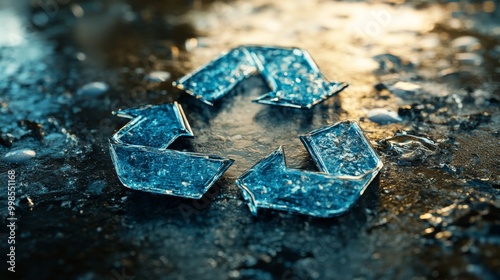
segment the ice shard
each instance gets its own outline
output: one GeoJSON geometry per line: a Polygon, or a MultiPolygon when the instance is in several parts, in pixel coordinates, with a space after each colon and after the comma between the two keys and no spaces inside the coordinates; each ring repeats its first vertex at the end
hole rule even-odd
{"type": "Polygon", "coordinates": [[[252,46],[254,47],[245,47],[254,60],[258,70],[262,75],[271,89],[271,92],[261,96],[254,101],[258,103],[299,108],[310,108],[318,103],[327,99],[347,87],[347,83],[337,82],[331,82],[327,81],[308,52],[298,48],[264,47],[252,46]]]}
{"type": "Polygon", "coordinates": [[[383,165],[359,126],[355,122],[347,121],[316,130],[300,138],[322,172],[313,172],[287,168],[283,151],[281,147],[266,158],[262,160],[238,178],[237,183],[253,214],[256,215],[258,208],[267,208],[292,212],[318,217],[330,217],[339,215],[344,213],[352,207],[381,169],[383,165]]]}
{"type": "Polygon", "coordinates": [[[329,82],[323,75],[307,51],[297,48],[290,48],[267,46],[243,46],[233,49],[199,68],[192,73],[188,74],[173,82],[174,85],[208,104],[212,105],[215,101],[224,97],[239,83],[255,72],[260,73],[272,91],[261,96],[253,101],[263,104],[300,108],[310,108],[316,104],[325,100],[346,88],[348,84],[341,82],[329,82]]]}
{"type": "Polygon", "coordinates": [[[173,85],[202,101],[212,106],[214,102],[228,94],[237,84],[256,72],[255,64],[247,51],[243,48],[236,48],[218,57],[189,74],[188,74],[173,82],[173,85]]]}
{"type": "Polygon", "coordinates": [[[205,193],[231,165],[233,161],[219,157],[171,150],[115,143],[111,143],[111,153],[113,162],[120,181],[126,186],[132,189],[196,199],[201,198],[205,193]]]}
{"type": "Polygon", "coordinates": [[[110,140],[110,149],[111,157],[119,179],[124,185],[132,189],[196,199],[201,198],[204,194],[232,164],[234,160],[194,153],[175,151],[166,148],[179,136],[193,136],[189,125],[180,105],[176,103],[165,104],[118,111],[116,115],[132,118],[130,122],[117,132],[110,140]]]}
{"type": "Polygon", "coordinates": [[[154,105],[156,106],[149,105],[138,108],[120,110],[113,113],[118,116],[131,119],[132,120],[111,137],[116,142],[120,143],[125,143],[162,149],[166,149],[174,140],[181,136],[193,136],[193,134],[181,106],[177,103],[169,103],[171,104],[154,105]]]}

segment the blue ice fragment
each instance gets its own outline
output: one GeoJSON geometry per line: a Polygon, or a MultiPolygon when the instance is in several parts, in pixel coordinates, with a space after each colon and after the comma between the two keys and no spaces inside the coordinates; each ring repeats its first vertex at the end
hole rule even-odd
{"type": "Polygon", "coordinates": [[[209,189],[232,164],[234,160],[194,153],[175,151],[166,148],[179,136],[194,136],[181,107],[178,103],[165,104],[117,111],[117,115],[133,119],[110,139],[110,152],[119,180],[126,186],[133,189],[151,192],[198,199],[209,189]]]}
{"type": "Polygon", "coordinates": [[[259,71],[262,75],[271,89],[271,92],[260,97],[254,101],[258,103],[300,108],[309,108],[343,90],[348,84],[327,81],[307,51],[295,48],[268,47],[254,46],[246,48],[253,57],[259,71]]]}
{"type": "Polygon", "coordinates": [[[330,82],[326,80],[314,61],[306,51],[298,48],[291,48],[264,46],[243,46],[233,49],[196,70],[191,74],[186,75],[172,84],[210,105],[227,94],[239,83],[256,71],[260,73],[272,91],[253,100],[258,103],[265,104],[298,108],[309,108],[341,91],[349,85],[345,83],[337,82],[330,82]]]}
{"type": "Polygon", "coordinates": [[[248,203],[252,213],[257,215],[257,208],[268,208],[293,212],[319,217],[329,217],[341,214],[348,210],[354,203],[360,195],[363,188],[367,181],[372,179],[368,176],[361,180],[343,179],[327,174],[291,169],[286,167],[284,154],[281,147],[254,166],[240,177],[237,182],[242,191],[243,197],[248,203]]]}
{"type": "Polygon", "coordinates": [[[304,144],[322,172],[313,172],[287,168],[283,151],[281,147],[269,156],[258,163],[238,178],[236,182],[249,206],[252,213],[256,216],[258,208],[267,208],[281,210],[319,217],[330,217],[342,214],[350,209],[382,168],[382,163],[359,127],[355,122],[346,121],[316,130],[306,135],[301,137],[304,144]]]}
{"type": "Polygon", "coordinates": [[[173,85],[181,89],[210,105],[227,94],[240,82],[255,72],[256,68],[252,59],[244,48],[236,48],[216,58],[212,61],[196,70],[192,73],[184,76],[173,83],[173,85]]]}
{"type": "Polygon", "coordinates": [[[315,130],[301,137],[300,138],[318,167],[323,172],[331,174],[335,176],[348,176],[359,177],[373,172],[381,167],[381,162],[362,130],[356,122],[352,121],[344,121],[336,124],[315,130]]]}
{"type": "Polygon", "coordinates": [[[230,166],[233,162],[232,160],[219,157],[205,155],[194,153],[181,152],[173,150],[162,150],[154,148],[118,143],[111,141],[110,148],[112,158],[119,180],[126,186],[132,189],[183,197],[198,199],[209,189],[230,166]]]}
{"type": "Polygon", "coordinates": [[[133,119],[129,123],[122,128],[113,136],[113,140],[118,142],[151,147],[162,149],[166,149],[175,139],[181,136],[194,136],[185,116],[181,106],[177,102],[153,106],[150,105],[138,108],[120,110],[114,113],[119,116],[133,119]]]}

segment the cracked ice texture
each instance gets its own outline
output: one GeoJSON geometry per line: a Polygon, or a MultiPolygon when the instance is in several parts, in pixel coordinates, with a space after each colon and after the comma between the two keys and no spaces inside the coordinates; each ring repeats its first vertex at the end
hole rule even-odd
{"type": "Polygon", "coordinates": [[[267,208],[299,213],[319,217],[332,217],[346,212],[352,207],[382,167],[382,163],[369,144],[362,131],[356,123],[347,121],[316,130],[301,138],[310,153],[322,172],[313,172],[287,168],[283,151],[281,147],[266,158],[262,160],[238,178],[237,183],[241,190],[244,198],[248,203],[252,213],[256,215],[258,208],[267,208]]]}
{"type": "Polygon", "coordinates": [[[179,136],[193,136],[190,128],[182,109],[178,103],[169,103],[165,104],[152,106],[151,105],[137,108],[116,111],[116,115],[129,118],[133,119],[117,132],[112,138],[115,142],[165,149],[179,136]]]}
{"type": "Polygon", "coordinates": [[[193,153],[188,153],[171,150],[162,150],[151,148],[110,142],[110,148],[111,156],[120,181],[126,186],[132,189],[197,199],[201,198],[210,187],[229,167],[233,161],[224,158],[193,153]]]}
{"type": "Polygon", "coordinates": [[[260,72],[272,90],[272,92],[258,98],[256,102],[265,104],[278,105],[301,108],[309,108],[335,94],[347,86],[345,83],[331,83],[326,80],[313,60],[307,51],[295,48],[265,47],[249,46],[246,48],[253,57],[260,72]]]}
{"type": "Polygon", "coordinates": [[[202,67],[174,82],[173,85],[183,90],[210,105],[227,94],[240,82],[256,71],[253,60],[243,48],[236,48],[218,57],[202,67]]]}
{"type": "Polygon", "coordinates": [[[373,171],[381,164],[380,160],[357,123],[348,121],[338,123],[338,124],[313,131],[306,135],[300,137],[309,152],[321,171],[338,176],[362,176],[373,171]]]}
{"type": "Polygon", "coordinates": [[[193,136],[190,128],[181,106],[177,102],[159,105],[150,105],[139,108],[122,110],[117,112],[118,116],[134,118],[110,139],[110,151],[113,163],[120,181],[126,186],[133,189],[190,198],[200,198],[210,187],[227,169],[232,164],[233,160],[193,153],[175,151],[166,149],[178,136],[193,136]]]}
{"type": "Polygon", "coordinates": [[[362,189],[373,178],[370,176],[365,177],[361,180],[354,180],[342,179],[328,174],[305,171],[287,168],[285,162],[283,150],[280,148],[263,160],[257,164],[238,179],[238,183],[242,191],[244,197],[249,203],[250,208],[253,214],[257,214],[257,208],[269,208],[319,217],[329,217],[341,214],[348,210],[355,202],[361,194],[362,189]]]}
{"type": "Polygon", "coordinates": [[[299,108],[309,108],[320,102],[325,100],[347,87],[345,83],[328,82],[321,73],[316,64],[306,51],[296,48],[289,48],[265,46],[241,46],[230,51],[196,70],[191,74],[186,75],[172,84],[210,105],[227,94],[240,82],[258,70],[272,91],[261,96],[254,101],[258,103],[299,108]]]}

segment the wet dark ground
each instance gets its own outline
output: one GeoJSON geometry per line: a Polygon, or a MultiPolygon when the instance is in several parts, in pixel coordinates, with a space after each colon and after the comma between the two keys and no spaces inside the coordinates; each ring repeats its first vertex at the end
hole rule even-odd
{"type": "Polygon", "coordinates": [[[64,1],[49,2],[9,1],[0,3],[0,152],[5,161],[0,162],[2,219],[7,223],[7,170],[16,171],[16,274],[6,271],[7,231],[3,229],[0,246],[3,258],[2,279],[375,279],[498,279],[500,275],[500,167],[499,128],[500,20],[499,1],[293,1],[275,3],[257,0],[220,2],[212,1],[64,1]],[[383,160],[384,168],[352,210],[338,218],[320,219],[265,210],[252,217],[235,184],[236,177],[283,144],[290,167],[313,170],[315,166],[297,136],[344,119],[357,119],[383,160]],[[229,157],[236,162],[201,200],[190,200],[129,190],[120,184],[108,153],[107,139],[127,121],[111,115],[115,109],[177,101],[182,105],[196,137],[177,140],[171,148],[229,157]],[[329,79],[351,83],[349,89],[309,110],[270,107],[250,102],[268,90],[259,76],[249,79],[212,108],[173,88],[170,82],[206,62],[225,49],[248,43],[303,47],[309,51],[329,79]],[[397,111],[403,120],[385,125],[367,118],[374,107],[397,111]],[[19,149],[33,149],[37,155],[23,163],[6,163],[5,154],[19,149]],[[102,94],[78,90],[95,80],[107,83],[110,89],[102,94]],[[146,78],[153,71],[166,71],[172,75],[164,82],[146,78]],[[409,138],[413,145],[401,146],[409,138]],[[435,142],[409,137],[405,133],[435,142]]]}

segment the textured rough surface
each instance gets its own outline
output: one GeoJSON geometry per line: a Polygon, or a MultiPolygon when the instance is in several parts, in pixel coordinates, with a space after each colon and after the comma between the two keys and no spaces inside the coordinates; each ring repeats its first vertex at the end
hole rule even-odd
{"type": "Polygon", "coordinates": [[[499,279],[500,255],[500,181],[499,164],[500,99],[497,74],[500,66],[499,27],[500,1],[444,0],[291,1],[240,0],[228,1],[120,0],[24,1],[0,0],[0,158],[11,151],[26,149],[36,151],[36,156],[23,163],[0,163],[0,214],[3,222],[7,216],[7,170],[16,170],[16,275],[7,272],[7,234],[5,222],[0,233],[0,279],[200,279],[279,279],[283,280],[338,279],[499,279]],[[327,219],[262,209],[253,217],[234,180],[281,145],[286,151],[288,169],[319,172],[298,136],[344,120],[357,121],[385,165],[348,213],[327,219]],[[134,190],[122,186],[109,155],[109,137],[130,121],[113,115],[111,111],[176,101],[181,104],[196,137],[179,137],[167,149],[233,158],[235,162],[201,199],[189,199],[134,190]],[[212,107],[171,86],[171,82],[203,65],[224,51],[247,44],[294,46],[308,51],[329,80],[350,82],[347,89],[306,111],[251,102],[271,90],[259,76],[250,76],[212,107]],[[367,120],[366,113],[377,107],[397,112],[403,121],[384,125],[367,120]],[[91,82],[105,82],[110,89],[98,96],[80,95],[78,89],[91,82]],[[471,52],[483,56],[482,66],[463,64],[455,59],[455,53],[471,52]],[[391,86],[403,81],[422,87],[404,94],[393,94],[391,86]],[[172,74],[165,82],[151,82],[145,77],[156,70],[172,74]],[[59,3],[58,9],[49,14],[39,3],[59,3]]]}
{"type": "Polygon", "coordinates": [[[315,63],[307,52],[298,48],[289,48],[265,46],[241,46],[222,55],[191,73],[174,82],[174,85],[208,104],[213,105],[214,101],[221,98],[230,92],[235,86],[257,70],[263,77],[272,91],[255,99],[257,103],[298,108],[309,108],[318,103],[323,101],[347,87],[346,83],[329,82],[325,79],[315,63]]]}

